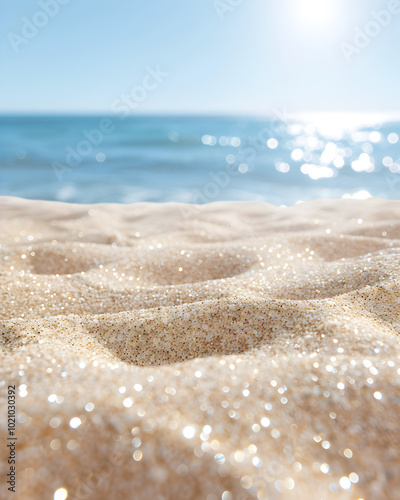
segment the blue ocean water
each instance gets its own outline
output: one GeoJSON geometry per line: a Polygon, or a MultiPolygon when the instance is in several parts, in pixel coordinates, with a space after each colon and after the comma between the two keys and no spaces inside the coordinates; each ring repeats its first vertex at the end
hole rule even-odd
{"type": "Polygon", "coordinates": [[[386,122],[369,125],[351,125],[342,117],[313,123],[278,115],[268,120],[244,118],[134,116],[124,119],[113,116],[0,116],[0,195],[81,203],[155,201],[171,201],[202,203],[220,200],[250,200],[265,201],[278,205],[291,205],[299,201],[330,197],[337,198],[347,197],[364,198],[371,196],[393,199],[400,199],[400,122],[386,122]]]}

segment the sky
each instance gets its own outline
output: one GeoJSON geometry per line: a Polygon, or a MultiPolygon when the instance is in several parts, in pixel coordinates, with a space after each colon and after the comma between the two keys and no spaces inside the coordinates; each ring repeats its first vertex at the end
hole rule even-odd
{"type": "Polygon", "coordinates": [[[0,2],[0,113],[110,113],[117,108],[140,114],[217,114],[266,115],[282,107],[294,112],[346,111],[387,113],[400,111],[400,65],[398,51],[400,44],[400,2],[395,0],[228,0],[20,0],[0,2]]]}

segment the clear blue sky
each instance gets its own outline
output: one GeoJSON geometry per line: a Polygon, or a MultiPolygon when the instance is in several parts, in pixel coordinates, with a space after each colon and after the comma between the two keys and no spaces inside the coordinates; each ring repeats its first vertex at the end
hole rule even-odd
{"type": "MultiPolygon", "coordinates": [[[[170,75],[155,89],[150,91],[134,112],[143,113],[210,113],[267,114],[276,106],[285,106],[292,111],[400,111],[400,13],[391,14],[391,19],[382,18],[381,23],[369,27],[377,33],[366,46],[347,61],[341,47],[342,42],[353,44],[357,26],[363,31],[374,21],[374,11],[388,9],[391,0],[188,0],[66,0],[57,14],[46,22],[39,2],[31,0],[3,1],[0,5],[0,112],[110,112],[112,103],[141,83],[148,67],[159,67],[170,75]],[[22,18],[45,24],[26,43],[12,34],[20,36],[25,22],[22,18]]],[[[42,0],[51,3],[57,0],[42,0]]]]}

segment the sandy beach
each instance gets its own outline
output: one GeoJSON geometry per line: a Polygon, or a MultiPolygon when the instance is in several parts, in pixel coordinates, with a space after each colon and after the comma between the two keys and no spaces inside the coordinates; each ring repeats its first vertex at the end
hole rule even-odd
{"type": "Polygon", "coordinates": [[[98,500],[144,500],[349,499],[380,500],[400,498],[400,433],[398,416],[400,397],[400,202],[373,198],[366,200],[316,200],[288,208],[253,202],[220,202],[199,206],[151,203],[82,205],[1,197],[0,206],[1,425],[2,468],[6,469],[7,387],[15,384],[18,395],[17,458],[18,494],[10,493],[2,482],[0,499],[47,500],[83,499],[98,500]]]}

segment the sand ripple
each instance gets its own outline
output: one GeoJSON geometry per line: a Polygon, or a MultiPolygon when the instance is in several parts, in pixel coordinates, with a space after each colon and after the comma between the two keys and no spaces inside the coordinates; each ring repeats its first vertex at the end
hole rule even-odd
{"type": "MultiPolygon", "coordinates": [[[[396,422],[400,400],[400,203],[374,199],[364,201],[321,200],[283,209],[260,203],[214,203],[200,208],[176,204],[93,205],[88,206],[1,198],[0,267],[2,354],[2,382],[23,387],[19,403],[19,490],[21,499],[52,498],[57,488],[65,488],[71,498],[243,499],[400,498],[400,433],[396,422]],[[74,417],[80,420],[77,429],[69,424],[74,417]]],[[[8,498],[3,483],[0,488],[1,498],[8,498]]]]}

